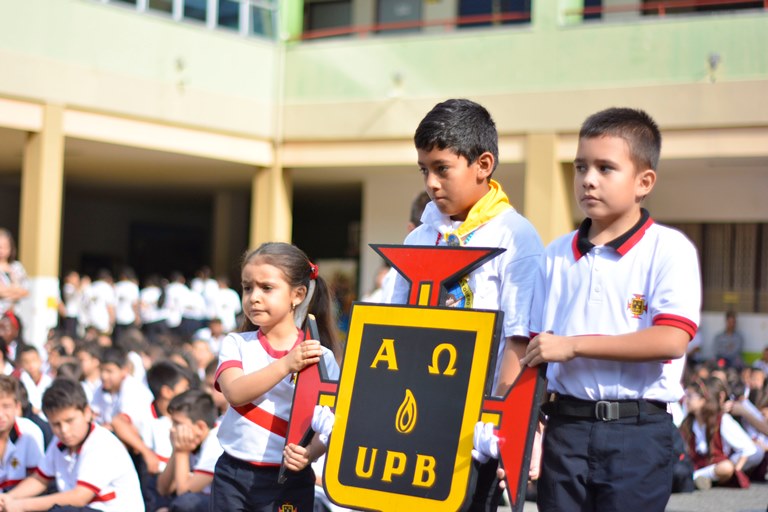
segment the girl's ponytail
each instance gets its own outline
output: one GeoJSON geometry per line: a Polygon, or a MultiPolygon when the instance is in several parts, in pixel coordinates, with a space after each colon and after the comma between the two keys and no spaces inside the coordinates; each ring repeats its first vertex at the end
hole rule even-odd
{"type": "Polygon", "coordinates": [[[335,326],[333,304],[329,288],[325,280],[318,275],[315,279],[315,289],[309,305],[308,312],[314,315],[317,322],[321,344],[329,349],[339,358],[341,354],[335,326]]]}

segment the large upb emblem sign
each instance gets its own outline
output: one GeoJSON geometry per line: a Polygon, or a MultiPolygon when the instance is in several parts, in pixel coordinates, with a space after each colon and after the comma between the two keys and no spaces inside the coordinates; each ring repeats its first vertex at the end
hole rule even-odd
{"type": "Polygon", "coordinates": [[[463,501],[472,460],[456,454],[471,454],[473,428],[480,415],[496,317],[494,312],[357,305],[353,316],[336,406],[336,422],[326,461],[325,481],[329,496],[345,505],[365,503],[367,507],[382,510],[437,510],[436,504],[444,504],[440,509],[457,510],[463,501]]]}
{"type": "Polygon", "coordinates": [[[324,475],[325,491],[334,502],[351,508],[386,511],[420,510],[458,511],[466,501],[472,465],[471,455],[474,426],[479,419],[497,424],[502,464],[506,469],[513,509],[521,510],[536,416],[534,412],[542,386],[535,369],[525,370],[506,397],[489,398],[502,317],[500,312],[439,307],[447,285],[499,253],[500,249],[396,246],[373,246],[412,284],[408,306],[354,304],[339,385],[321,379],[316,365],[299,374],[288,440],[296,443],[306,431],[315,403],[335,404],[336,419],[329,444],[324,475]]]}

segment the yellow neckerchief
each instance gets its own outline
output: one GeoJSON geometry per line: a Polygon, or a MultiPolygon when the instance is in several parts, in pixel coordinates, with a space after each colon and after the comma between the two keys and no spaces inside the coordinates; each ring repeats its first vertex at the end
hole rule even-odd
{"type": "Polygon", "coordinates": [[[507,196],[503,191],[499,183],[494,180],[490,180],[489,185],[490,190],[471,208],[466,218],[456,230],[444,233],[443,237],[448,245],[461,245],[466,242],[465,238],[472,233],[478,228],[502,212],[511,207],[507,196]]]}

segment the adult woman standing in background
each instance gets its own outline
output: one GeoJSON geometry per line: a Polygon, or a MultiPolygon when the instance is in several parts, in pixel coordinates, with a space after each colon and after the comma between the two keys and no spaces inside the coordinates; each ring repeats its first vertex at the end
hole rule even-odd
{"type": "Polygon", "coordinates": [[[11,232],[4,228],[0,228],[0,315],[9,310],[12,310],[17,302],[28,295],[28,285],[26,272],[22,264],[16,260],[16,247],[11,232]]]}

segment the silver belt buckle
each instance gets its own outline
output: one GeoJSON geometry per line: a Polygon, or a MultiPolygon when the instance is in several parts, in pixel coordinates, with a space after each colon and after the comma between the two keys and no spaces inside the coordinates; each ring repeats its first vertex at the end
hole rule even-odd
{"type": "Polygon", "coordinates": [[[596,419],[603,421],[612,421],[616,420],[620,418],[619,411],[619,402],[612,402],[602,400],[595,403],[595,415],[596,419]]]}

